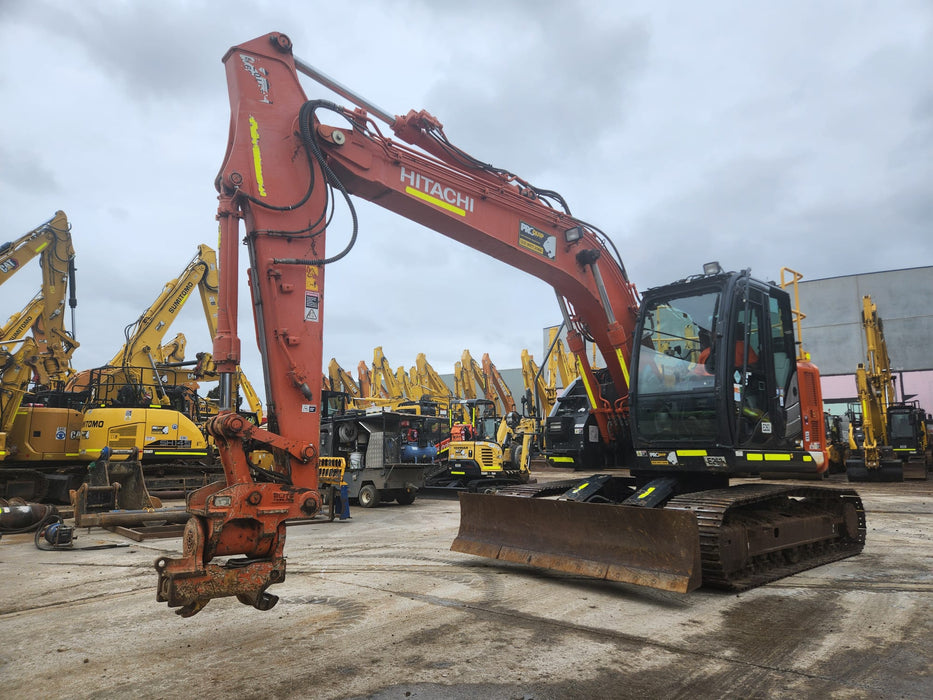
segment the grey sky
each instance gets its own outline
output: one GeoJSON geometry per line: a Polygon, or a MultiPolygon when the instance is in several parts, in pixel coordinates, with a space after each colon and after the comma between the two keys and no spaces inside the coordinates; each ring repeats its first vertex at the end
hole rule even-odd
{"type": "MultiPolygon", "coordinates": [[[[194,255],[198,243],[216,244],[214,177],[225,151],[229,110],[221,58],[229,47],[274,30],[289,33],[300,56],[393,114],[424,108],[440,118],[451,141],[478,157],[564,195],[574,213],[612,236],[634,281],[643,289],[697,272],[708,259],[774,280],[783,265],[815,278],[933,264],[933,82],[933,6],[926,0],[810,2],[444,2],[388,0],[347,4],[248,2],[0,1],[0,85],[5,139],[0,140],[0,201],[5,215],[0,239],[11,240],[63,209],[73,224],[79,279],[77,366],[83,368],[105,363],[122,343],[122,332],[194,255]]],[[[352,371],[381,344],[392,366],[410,366],[422,351],[440,372],[449,372],[465,347],[477,357],[488,351],[499,368],[518,366],[522,347],[541,357],[541,328],[560,321],[553,293],[542,283],[365,202],[358,202],[361,239],[350,255],[327,271],[324,353],[352,371]]],[[[209,346],[198,302],[192,301],[173,331],[187,334],[189,357],[209,346]]],[[[0,291],[0,317],[20,310],[39,283],[24,272],[0,291]]],[[[261,383],[250,318],[243,316],[244,366],[258,388],[261,383]]],[[[338,223],[330,232],[330,250],[340,250],[349,231],[338,223]]],[[[308,96],[335,97],[304,80],[308,96]]]]}

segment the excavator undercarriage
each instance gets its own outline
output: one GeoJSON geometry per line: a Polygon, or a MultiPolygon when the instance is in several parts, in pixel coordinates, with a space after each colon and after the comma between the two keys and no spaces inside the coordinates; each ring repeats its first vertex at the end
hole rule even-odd
{"type": "MultiPolygon", "coordinates": [[[[854,490],[744,482],[737,486],[680,494],[670,499],[663,508],[648,508],[607,501],[605,487],[590,494],[590,502],[535,497],[538,493],[530,486],[493,495],[462,493],[460,530],[451,550],[589,577],[624,582],[683,593],[702,586],[741,591],[830,562],[859,554],[864,546],[866,526],[862,502],[854,490]]],[[[589,480],[581,480],[567,495],[586,490],[589,480]]],[[[543,484],[539,492],[548,493],[549,487],[543,484]]],[[[625,477],[609,477],[617,482],[625,477]]]]}

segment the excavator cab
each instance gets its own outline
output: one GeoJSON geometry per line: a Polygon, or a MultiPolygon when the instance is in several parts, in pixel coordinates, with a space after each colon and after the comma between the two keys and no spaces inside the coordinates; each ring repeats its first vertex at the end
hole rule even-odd
{"type": "Polygon", "coordinates": [[[888,437],[895,454],[903,463],[904,479],[926,479],[933,460],[931,453],[926,424],[926,411],[919,406],[919,401],[903,401],[889,405],[887,413],[888,425],[888,437]]]}
{"type": "Polygon", "coordinates": [[[639,342],[633,353],[633,378],[631,396],[631,417],[636,456],[634,474],[644,480],[669,472],[734,476],[751,473],[816,471],[824,460],[809,453],[822,450],[822,441],[808,418],[808,435],[804,436],[790,298],[782,288],[752,279],[747,271],[698,276],[652,290],[645,293],[636,333],[639,342]]]}

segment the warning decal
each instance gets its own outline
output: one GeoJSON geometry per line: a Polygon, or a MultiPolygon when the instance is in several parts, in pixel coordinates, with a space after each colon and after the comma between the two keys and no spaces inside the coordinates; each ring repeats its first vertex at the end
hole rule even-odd
{"type": "Polygon", "coordinates": [[[306,268],[306,290],[313,291],[319,291],[318,282],[318,268],[314,266],[308,265],[306,268]]]}
{"type": "Polygon", "coordinates": [[[318,292],[305,291],[305,321],[314,322],[319,322],[319,310],[320,296],[318,292]]]}

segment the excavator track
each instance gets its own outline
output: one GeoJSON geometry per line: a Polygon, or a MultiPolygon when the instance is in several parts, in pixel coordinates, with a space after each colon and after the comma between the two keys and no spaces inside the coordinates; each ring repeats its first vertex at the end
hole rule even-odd
{"type": "Polygon", "coordinates": [[[865,542],[866,520],[861,499],[854,490],[768,484],[743,484],[727,488],[680,495],[670,500],[665,509],[688,510],[696,515],[699,527],[703,585],[733,591],[742,591],[834,561],[856,555],[862,551],[865,542]]]}
{"type": "Polygon", "coordinates": [[[16,468],[1,468],[0,473],[0,498],[13,498],[18,497],[30,502],[40,502],[47,495],[49,486],[47,478],[39,470],[16,468]]]}

